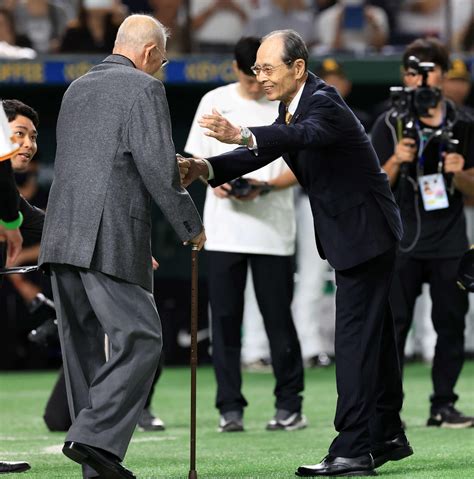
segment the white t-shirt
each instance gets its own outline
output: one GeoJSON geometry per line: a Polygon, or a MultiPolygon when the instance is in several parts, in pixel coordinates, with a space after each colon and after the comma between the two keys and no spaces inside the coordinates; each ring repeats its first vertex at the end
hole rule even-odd
{"type": "MultiPolygon", "coordinates": [[[[343,6],[342,4],[337,4],[328,8],[319,14],[316,20],[316,29],[315,34],[321,44],[329,48],[334,42],[337,30],[337,27],[343,6]]],[[[369,26],[365,23],[365,27],[361,30],[344,29],[342,33],[343,43],[342,48],[357,51],[363,51],[368,48],[369,30],[369,26]]],[[[374,19],[378,27],[384,34],[388,35],[389,31],[388,17],[382,8],[374,6],[370,6],[374,19]]]]}
{"type": "MultiPolygon", "coordinates": [[[[282,256],[294,254],[295,236],[295,225],[293,195],[292,188],[272,192],[249,201],[242,201],[234,199],[218,198],[210,187],[207,191],[204,209],[204,223],[207,239],[205,246],[207,250],[255,254],[265,254],[282,256]]],[[[238,83],[232,83],[209,92],[201,99],[185,147],[185,151],[197,157],[210,157],[235,149],[235,145],[225,144],[204,135],[204,130],[196,123],[203,114],[211,113],[214,107],[235,125],[259,126],[272,124],[278,115],[278,102],[270,102],[264,97],[257,101],[243,98],[238,92],[238,83]]],[[[267,181],[278,176],[288,169],[283,159],[279,158],[270,164],[244,176],[263,181],[267,181]]]]}
{"type": "Polygon", "coordinates": [[[314,14],[309,10],[292,10],[285,12],[275,5],[271,4],[266,9],[262,9],[251,16],[244,31],[244,36],[252,36],[261,37],[275,30],[288,29],[292,29],[298,32],[306,43],[309,44],[313,42],[314,33],[313,32],[314,14]]]}
{"type": "MultiPolygon", "coordinates": [[[[246,23],[236,12],[230,9],[223,8],[210,16],[201,28],[194,33],[194,39],[199,42],[216,43],[224,43],[235,44],[240,38],[246,23]]],[[[215,0],[191,0],[191,17],[194,18],[215,3],[215,0]]],[[[240,0],[236,3],[249,17],[253,12],[253,8],[251,0],[240,0]]]]}
{"type": "MultiPolygon", "coordinates": [[[[447,40],[446,35],[446,1],[437,9],[429,13],[424,13],[412,12],[409,9],[414,0],[406,0],[402,3],[397,20],[398,29],[400,33],[417,35],[420,37],[437,35],[443,40],[447,40]]],[[[474,9],[472,0],[451,0],[451,26],[453,35],[465,27],[474,14],[474,9]]]]}

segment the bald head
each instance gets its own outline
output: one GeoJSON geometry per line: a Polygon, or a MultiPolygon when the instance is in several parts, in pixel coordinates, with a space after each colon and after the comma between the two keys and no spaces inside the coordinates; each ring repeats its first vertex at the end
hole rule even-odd
{"type": "Polygon", "coordinates": [[[168,33],[166,28],[156,19],[147,15],[134,14],[126,18],[120,26],[117,35],[115,43],[114,52],[118,48],[139,49],[144,45],[148,43],[157,43],[161,42],[165,45],[168,33]]]}
{"type": "Polygon", "coordinates": [[[131,59],[135,64],[137,68],[147,73],[154,74],[159,68],[165,56],[166,40],[169,35],[167,28],[156,19],[151,16],[139,14],[129,16],[125,19],[119,28],[115,42],[113,53],[123,55],[131,59]],[[153,50],[157,50],[156,55],[153,50]],[[161,58],[156,58],[161,55],[161,58]]]}

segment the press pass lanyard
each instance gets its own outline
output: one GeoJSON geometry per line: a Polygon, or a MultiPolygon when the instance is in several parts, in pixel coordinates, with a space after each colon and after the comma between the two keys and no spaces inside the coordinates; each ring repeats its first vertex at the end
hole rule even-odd
{"type": "MultiPolygon", "coordinates": [[[[425,150],[430,141],[437,136],[443,131],[444,125],[444,120],[445,116],[443,113],[443,119],[440,128],[435,130],[429,135],[422,129],[418,119],[416,121],[416,127],[418,134],[420,144],[419,145],[418,156],[417,171],[418,177],[422,176],[424,175],[425,155],[425,150]]],[[[443,167],[443,148],[441,140],[438,147],[438,162],[437,173],[442,175],[443,167]]]]}

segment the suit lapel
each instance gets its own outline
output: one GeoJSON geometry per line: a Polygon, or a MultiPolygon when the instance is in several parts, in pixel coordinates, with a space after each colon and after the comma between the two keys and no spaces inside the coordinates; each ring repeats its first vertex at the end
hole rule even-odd
{"type": "MultiPolygon", "coordinates": [[[[308,102],[307,100],[322,83],[322,81],[312,73],[308,71],[308,77],[306,82],[296,110],[289,124],[293,124],[297,122],[302,113],[305,111],[308,106],[308,102]]],[[[284,103],[280,102],[279,106],[279,110],[278,123],[285,124],[285,118],[286,108],[284,103]]]]}

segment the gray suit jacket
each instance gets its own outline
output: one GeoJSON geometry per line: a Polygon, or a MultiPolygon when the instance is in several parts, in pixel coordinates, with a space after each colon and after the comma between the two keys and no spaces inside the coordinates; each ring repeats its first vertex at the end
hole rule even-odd
{"type": "Polygon", "coordinates": [[[39,264],[60,263],[96,270],[142,286],[152,291],[151,238],[151,198],[155,201],[182,241],[190,240],[202,230],[201,219],[189,194],[181,187],[172,138],[169,112],[163,84],[153,77],[136,69],[130,60],[120,55],[111,55],[80,78],[72,83],[64,95],[57,123],[57,149],[53,183],[49,198],[39,260],[39,264]]]}

